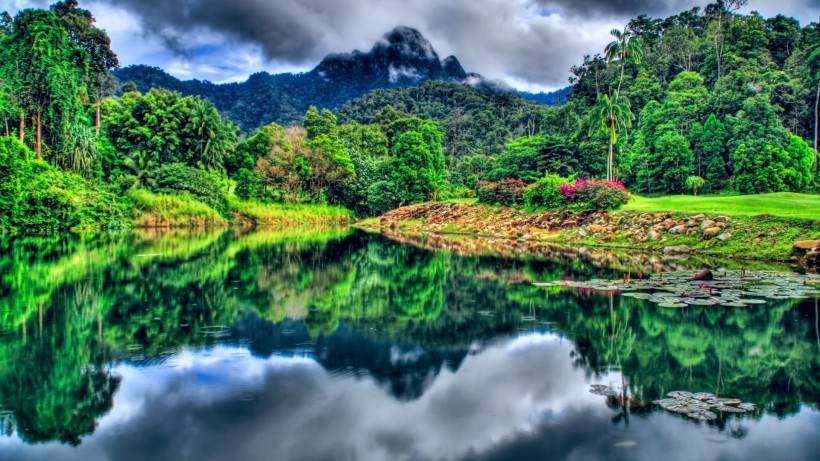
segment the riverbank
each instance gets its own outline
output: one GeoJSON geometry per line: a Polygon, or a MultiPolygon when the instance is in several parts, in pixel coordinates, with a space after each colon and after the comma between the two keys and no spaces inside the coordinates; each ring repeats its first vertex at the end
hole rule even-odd
{"type": "Polygon", "coordinates": [[[380,217],[358,223],[357,227],[376,232],[410,235],[436,234],[441,235],[462,235],[486,238],[551,243],[572,246],[585,246],[633,249],[675,257],[694,255],[717,256],[722,258],[785,262],[793,261],[796,241],[820,240],[820,220],[766,216],[745,216],[709,215],[705,213],[639,212],[634,211],[604,212],[530,212],[518,209],[469,203],[427,203],[395,209],[380,217]]]}
{"type": "Polygon", "coordinates": [[[226,203],[222,213],[207,204],[188,194],[157,194],[142,190],[136,190],[129,194],[134,216],[132,222],[135,228],[215,228],[236,225],[243,227],[263,227],[282,228],[294,226],[334,226],[350,224],[354,219],[353,212],[343,208],[324,205],[304,204],[275,204],[241,200],[234,198],[226,203]]]}

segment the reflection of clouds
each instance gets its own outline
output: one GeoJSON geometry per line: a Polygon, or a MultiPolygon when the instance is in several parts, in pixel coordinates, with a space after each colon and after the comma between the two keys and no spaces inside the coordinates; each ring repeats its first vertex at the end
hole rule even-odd
{"type": "MultiPolygon", "coordinates": [[[[606,408],[602,398],[590,394],[583,370],[574,368],[570,359],[571,344],[551,335],[534,334],[492,344],[466,359],[457,371],[443,369],[421,397],[409,402],[398,401],[372,379],[330,374],[312,359],[272,356],[267,359],[254,358],[243,349],[221,346],[205,351],[182,351],[164,366],[138,368],[122,365],[115,370],[124,377],[111,413],[102,419],[95,434],[87,438],[77,450],[51,443],[18,451],[13,459],[120,460],[169,459],[221,460],[320,459],[440,459],[469,458],[505,459],[568,458],[585,459],[705,459],[718,457],[752,459],[776,449],[786,459],[800,459],[812,453],[806,441],[820,434],[820,414],[808,411],[778,423],[767,417],[759,422],[748,420],[750,435],[742,441],[730,440],[718,445],[706,440],[717,433],[703,425],[656,412],[648,417],[634,416],[628,429],[611,424],[612,411],[606,408]]],[[[21,448],[19,442],[0,445],[0,456],[21,448]]],[[[621,378],[614,373],[595,381],[616,384],[621,378]]]]}

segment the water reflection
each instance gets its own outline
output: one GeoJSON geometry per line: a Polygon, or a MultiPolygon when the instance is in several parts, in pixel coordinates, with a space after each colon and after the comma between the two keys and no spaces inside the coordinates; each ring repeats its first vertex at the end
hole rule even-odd
{"type": "Polygon", "coordinates": [[[543,456],[590,459],[709,458],[769,459],[774,455],[806,460],[819,451],[820,344],[815,300],[780,302],[747,309],[662,309],[639,300],[535,288],[530,282],[615,275],[610,269],[555,261],[464,257],[401,245],[356,233],[295,231],[284,233],[236,233],[107,235],[83,239],[21,239],[0,242],[0,323],[0,407],[4,437],[0,437],[0,459],[531,459],[543,456]],[[706,391],[754,402],[762,409],[750,416],[730,416],[706,425],[656,411],[646,403],[672,390],[706,391]],[[607,400],[588,392],[590,382],[627,388],[627,399],[607,400]]]}

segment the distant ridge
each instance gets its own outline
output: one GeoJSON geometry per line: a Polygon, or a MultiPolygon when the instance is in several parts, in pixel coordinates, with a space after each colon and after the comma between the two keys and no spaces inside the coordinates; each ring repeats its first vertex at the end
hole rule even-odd
{"type": "MultiPolygon", "coordinates": [[[[411,87],[430,80],[470,85],[482,91],[511,92],[478,74],[466,72],[455,56],[449,56],[442,60],[429,42],[418,30],[401,25],[388,33],[367,52],[356,51],[328,55],[310,72],[295,74],[291,73],[273,74],[262,72],[253,74],[244,83],[216,84],[207,81],[193,80],[181,81],[159,68],[141,65],[130,66],[113,71],[122,83],[133,81],[139,90],[144,92],[154,88],[163,88],[189,95],[197,95],[209,99],[227,116],[234,120],[243,130],[249,131],[271,122],[289,124],[299,122],[310,105],[335,109],[375,89],[411,87]]],[[[539,93],[513,92],[523,98],[536,103],[552,105],[565,103],[569,87],[554,93],[539,93]]]]}

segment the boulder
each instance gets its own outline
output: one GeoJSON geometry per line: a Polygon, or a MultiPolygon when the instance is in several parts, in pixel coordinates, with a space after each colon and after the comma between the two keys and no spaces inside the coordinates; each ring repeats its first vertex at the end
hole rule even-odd
{"type": "Polygon", "coordinates": [[[682,234],[686,232],[687,228],[685,225],[678,225],[669,229],[669,233],[674,234],[682,234]]]}
{"type": "Polygon", "coordinates": [[[820,249],[820,240],[804,240],[802,241],[796,241],[793,246],[794,250],[807,251],[815,250],[816,249],[820,249]]]}
{"type": "Polygon", "coordinates": [[[712,272],[709,270],[702,270],[704,271],[697,272],[692,278],[693,281],[708,281],[713,280],[714,276],[712,272]]]}
{"type": "Polygon", "coordinates": [[[716,238],[721,241],[725,241],[731,238],[732,236],[732,234],[728,232],[724,232],[724,233],[719,234],[716,238]]]}
{"type": "Polygon", "coordinates": [[[714,227],[704,228],[702,232],[704,239],[709,239],[713,237],[718,236],[721,232],[721,228],[716,226],[714,227]]]}
{"type": "Polygon", "coordinates": [[[654,229],[653,229],[648,232],[647,237],[652,240],[656,240],[660,238],[661,236],[661,234],[657,231],[654,229]]]}
{"type": "Polygon", "coordinates": [[[703,220],[701,224],[701,228],[704,229],[715,227],[716,223],[714,220],[703,220]]]}
{"type": "Polygon", "coordinates": [[[663,252],[667,255],[672,255],[687,254],[691,252],[690,248],[686,245],[679,245],[675,246],[669,246],[664,248],[663,252]]]}

